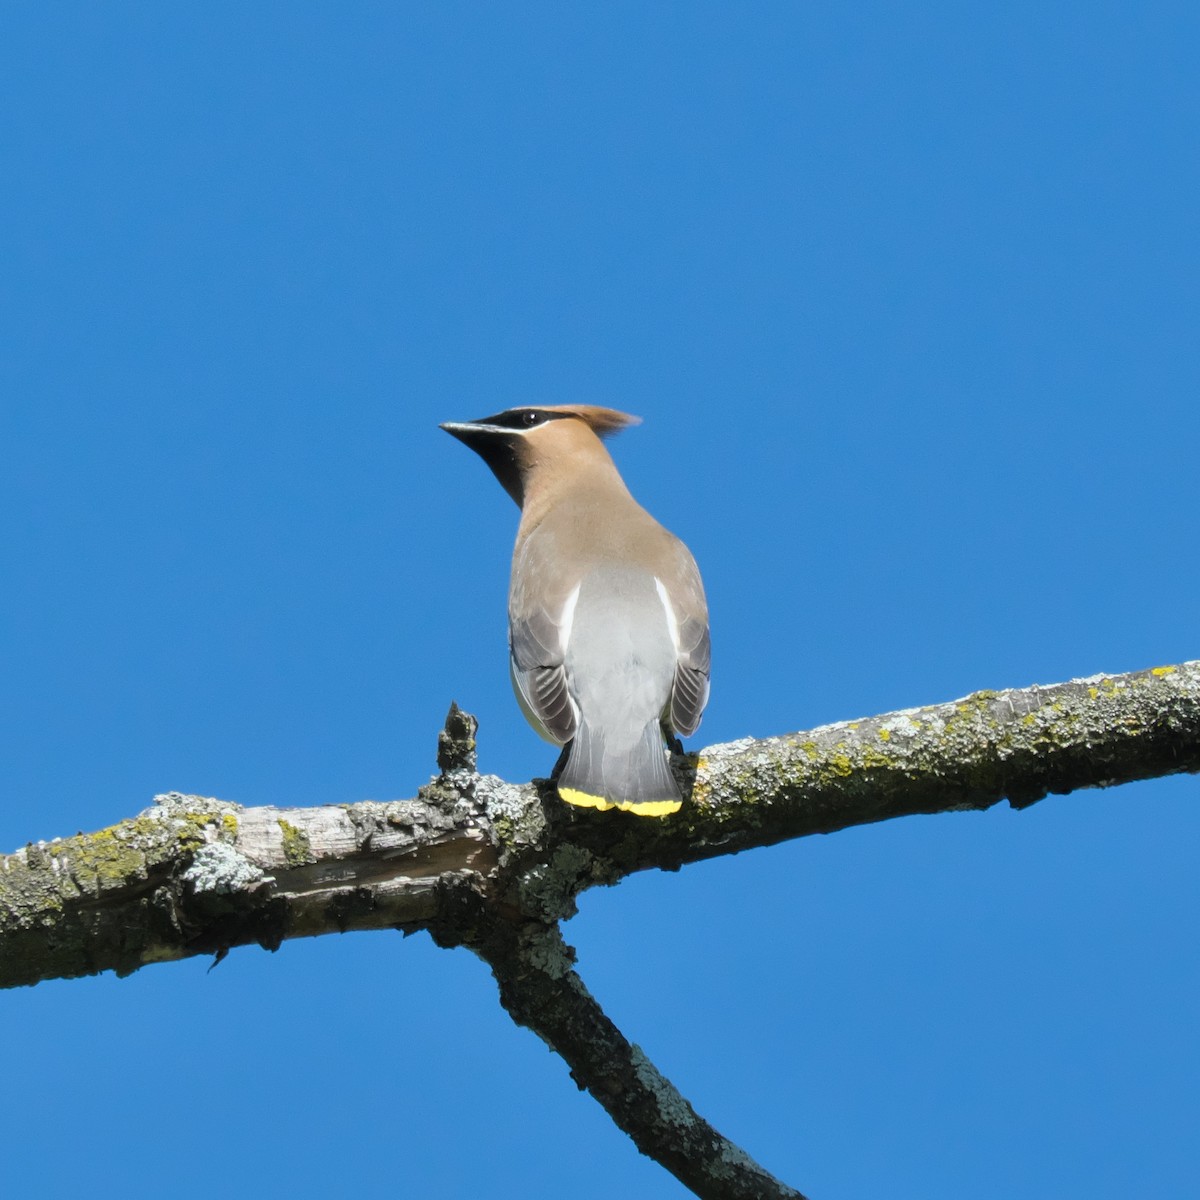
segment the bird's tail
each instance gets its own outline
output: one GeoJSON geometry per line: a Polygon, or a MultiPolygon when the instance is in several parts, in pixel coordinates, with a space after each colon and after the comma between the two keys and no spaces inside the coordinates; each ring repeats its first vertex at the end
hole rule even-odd
{"type": "Polygon", "coordinates": [[[568,749],[566,763],[557,781],[559,795],[570,804],[604,810],[615,808],[646,817],[662,817],[678,811],[683,798],[672,774],[658,719],[649,722],[633,742],[623,746],[613,745],[610,737],[588,725],[582,718],[579,728],[568,749]]]}

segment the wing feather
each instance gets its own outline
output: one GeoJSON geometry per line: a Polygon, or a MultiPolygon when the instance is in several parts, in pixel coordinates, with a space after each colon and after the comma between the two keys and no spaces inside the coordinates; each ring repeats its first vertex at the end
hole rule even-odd
{"type": "Polygon", "coordinates": [[[577,727],[577,713],[568,691],[566,671],[560,642],[561,630],[544,608],[538,607],[523,618],[510,622],[510,667],[514,689],[527,719],[546,740],[560,745],[574,737],[577,727]]]}
{"type": "Polygon", "coordinates": [[[710,692],[711,644],[707,622],[689,618],[680,625],[680,649],[671,693],[670,714],[672,727],[682,736],[691,736],[699,726],[710,692]]]}

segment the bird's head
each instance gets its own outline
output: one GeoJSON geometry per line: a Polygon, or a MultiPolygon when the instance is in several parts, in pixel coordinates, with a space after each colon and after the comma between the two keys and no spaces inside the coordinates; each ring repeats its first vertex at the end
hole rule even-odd
{"type": "Polygon", "coordinates": [[[597,454],[609,458],[599,440],[641,420],[637,417],[604,407],[586,405],[530,406],[514,408],[475,421],[442,423],[440,427],[457,438],[481,456],[518,506],[523,503],[526,482],[534,471],[549,466],[569,470],[573,458],[582,461],[597,454]]]}

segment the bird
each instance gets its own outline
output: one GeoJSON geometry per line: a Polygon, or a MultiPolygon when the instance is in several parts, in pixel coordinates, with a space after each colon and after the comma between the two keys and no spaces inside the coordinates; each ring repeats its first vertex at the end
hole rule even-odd
{"type": "Polygon", "coordinates": [[[560,798],[572,805],[604,811],[615,809],[646,817],[665,817],[680,810],[683,795],[669,765],[668,738],[696,732],[709,696],[711,647],[707,603],[699,571],[690,550],[633,499],[602,440],[641,420],[610,408],[583,404],[512,408],[475,421],[442,423],[441,428],[479,454],[521,511],[512,564],[508,601],[510,674],[517,700],[528,721],[544,739],[565,748],[555,782],[560,798]]]}

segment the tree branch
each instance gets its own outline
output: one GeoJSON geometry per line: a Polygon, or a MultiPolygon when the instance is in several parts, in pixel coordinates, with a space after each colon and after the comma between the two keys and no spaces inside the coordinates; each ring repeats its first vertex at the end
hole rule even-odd
{"type": "Polygon", "coordinates": [[[0,987],[113,970],[126,974],[145,964],[256,943],[273,950],[286,938],[371,928],[428,929],[441,945],[467,945],[490,964],[507,1010],[565,1057],[579,1086],[588,1089],[638,1145],[701,1197],[799,1197],[710,1127],[607,1018],[573,969],[556,922],[573,914],[579,892],[651,867],[674,868],[691,861],[903,815],[986,808],[1004,799],[1021,809],[1047,795],[1200,769],[1200,661],[1113,677],[1100,676],[1044,688],[977,693],[962,700],[761,740],[745,739],[674,759],[692,800],[672,819],[653,821],[572,809],[560,803],[546,780],[516,786],[476,772],[474,720],[453,706],[437,750],[441,774],[412,800],[299,809],[255,808],[171,792],[141,815],[94,834],[31,844],[0,860],[0,987]]]}
{"type": "Polygon", "coordinates": [[[499,910],[546,922],[571,916],[578,892],[643,869],[660,868],[908,814],[986,808],[1004,799],[1022,808],[1047,795],[1200,769],[1200,661],[1117,676],[1099,676],[1053,686],[974,694],[962,700],[760,740],[743,739],[675,760],[693,798],[675,818],[655,821],[567,808],[543,781],[518,786],[475,773],[473,721],[454,708],[438,754],[443,773],[412,800],[299,809],[251,808],[211,799],[169,793],[143,814],[96,833],[32,844],[0,859],[0,987],[113,970],[125,974],[145,964],[257,943],[273,950],[283,939],[356,929],[430,927],[445,894],[466,879],[499,910]]]}
{"type": "MultiPolygon", "coordinates": [[[[644,1154],[660,1163],[696,1195],[707,1200],[805,1200],[801,1193],[780,1182],[697,1114],[685,1098],[613,1024],[573,969],[575,951],[565,943],[557,924],[517,923],[489,916],[481,905],[465,902],[476,911],[453,922],[457,930],[471,929],[468,946],[489,964],[498,983],[501,1003],[517,1023],[531,1029],[565,1060],[577,1085],[591,1094],[644,1154]]],[[[461,944],[457,933],[448,942],[435,933],[441,945],[461,944]]]]}

